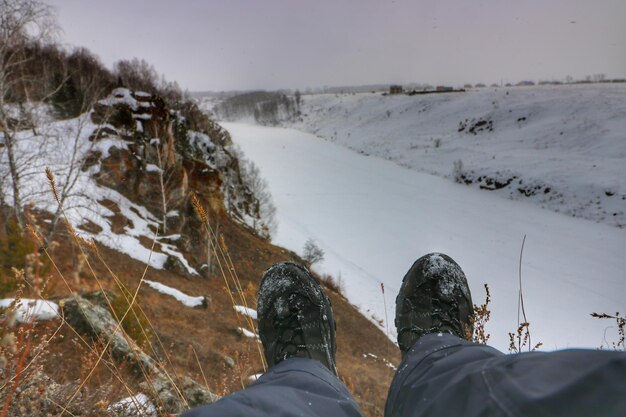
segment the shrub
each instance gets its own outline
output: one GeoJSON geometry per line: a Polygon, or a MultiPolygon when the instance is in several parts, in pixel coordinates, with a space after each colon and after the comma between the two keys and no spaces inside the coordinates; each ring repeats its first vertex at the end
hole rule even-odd
{"type": "Polygon", "coordinates": [[[343,281],[340,274],[337,278],[329,274],[324,274],[320,276],[319,280],[324,286],[332,291],[337,292],[335,293],[343,294],[344,290],[343,285],[343,281]]]}
{"type": "Polygon", "coordinates": [[[465,173],[462,160],[458,160],[453,162],[453,175],[454,181],[460,184],[464,184],[465,173]]]}
{"type": "MultiPolygon", "coordinates": [[[[618,336],[618,341],[612,343],[612,348],[615,350],[622,350],[626,351],[625,338],[626,340],[626,316],[621,316],[619,312],[615,313],[615,315],[611,315],[604,313],[595,313],[591,313],[592,317],[600,319],[607,319],[616,321],[618,336]]],[[[608,341],[605,346],[609,347],[611,346],[608,341]]],[[[605,348],[604,343],[600,348],[605,348]]]]}
{"type": "Polygon", "coordinates": [[[486,295],[485,303],[480,305],[473,305],[474,313],[470,320],[474,326],[473,334],[466,334],[466,338],[471,340],[476,343],[487,344],[490,337],[490,334],[486,332],[486,324],[490,321],[491,312],[489,308],[491,297],[488,284],[484,284],[486,295]]]}
{"type": "MultiPolygon", "coordinates": [[[[6,214],[0,214],[0,219],[5,226],[0,228],[0,297],[17,289],[19,283],[16,277],[14,270],[26,270],[33,265],[35,261],[39,262],[39,259],[32,259],[36,249],[35,243],[25,235],[19,226],[17,218],[14,214],[6,214]]],[[[40,274],[44,272],[40,269],[40,274]]]]}

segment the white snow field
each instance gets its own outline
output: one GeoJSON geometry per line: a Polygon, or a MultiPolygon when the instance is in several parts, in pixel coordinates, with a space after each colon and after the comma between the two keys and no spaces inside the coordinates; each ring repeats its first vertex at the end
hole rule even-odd
{"type": "Polygon", "coordinates": [[[596,348],[618,337],[613,323],[589,317],[592,312],[626,312],[626,232],[621,228],[546,211],[529,202],[509,200],[432,175],[404,168],[383,159],[361,155],[346,148],[293,129],[271,128],[234,123],[222,123],[247,156],[257,164],[268,183],[276,205],[279,224],[273,242],[300,253],[306,240],[312,237],[325,252],[325,260],[314,266],[315,271],[341,277],[347,298],[374,321],[385,319],[384,301],[386,300],[388,322],[380,327],[395,341],[394,317],[395,298],[403,276],[418,257],[432,251],[446,252],[459,263],[468,277],[475,303],[483,303],[485,294],[482,284],[489,283],[492,296],[492,318],[487,329],[492,335],[490,344],[504,351],[508,349],[508,333],[516,330],[518,309],[518,263],[522,238],[527,235],[522,265],[524,300],[534,342],[543,341],[543,349],[578,347],[596,348]],[[381,292],[380,283],[385,285],[385,300],[381,292]]]}
{"type": "Polygon", "coordinates": [[[466,180],[471,180],[471,187],[492,189],[502,187],[493,193],[509,199],[526,200],[551,210],[619,227],[626,227],[626,90],[625,83],[608,84],[486,88],[457,93],[420,95],[342,94],[303,95],[302,120],[289,126],[311,133],[363,153],[388,159],[408,168],[453,179],[453,162],[461,160],[466,180]]]}

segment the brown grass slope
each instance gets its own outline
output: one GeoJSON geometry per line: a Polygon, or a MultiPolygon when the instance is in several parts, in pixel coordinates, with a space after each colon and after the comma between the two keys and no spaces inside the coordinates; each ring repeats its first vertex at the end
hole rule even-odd
{"type": "MultiPolygon", "coordinates": [[[[65,228],[56,234],[55,243],[47,246],[48,261],[41,248],[33,247],[46,265],[44,298],[60,299],[74,293],[87,293],[105,288],[111,291],[118,301],[122,299],[119,287],[114,281],[114,274],[133,294],[145,272],[145,279],[157,281],[193,296],[205,295],[209,301],[206,307],[188,308],[172,297],[155,291],[144,283],[140,287],[136,302],[141,325],[148,329],[147,335],[137,326],[126,327],[128,335],[137,341],[168,370],[173,379],[188,375],[220,396],[240,389],[249,383],[249,376],[263,371],[258,342],[237,332],[238,327],[250,328],[242,316],[234,311],[232,299],[239,305],[242,292],[251,307],[256,307],[256,292],[263,273],[272,264],[287,260],[304,263],[297,255],[257,236],[249,227],[232,220],[225,210],[219,190],[220,175],[209,175],[194,162],[180,165],[187,172],[190,196],[194,192],[213,224],[219,224],[219,247],[225,254],[210,274],[186,276],[170,271],[150,268],[124,254],[98,244],[93,247],[82,245],[87,260],[83,259],[79,244],[65,228]],[[239,280],[238,284],[230,279],[234,270],[239,280]],[[51,263],[60,269],[57,273],[51,263]]],[[[56,411],[69,404],[68,410],[84,410],[86,415],[95,415],[123,397],[142,391],[138,385],[147,378],[106,351],[98,365],[98,357],[104,348],[104,342],[91,339],[65,324],[58,331],[56,322],[37,324],[34,329],[35,344],[57,331],[44,353],[36,357],[34,349],[26,355],[27,363],[34,358],[33,366],[20,377],[20,387],[11,403],[20,404],[20,392],[42,392],[48,384],[35,376],[34,371],[40,370],[65,388],[55,397],[58,404],[56,411]],[[36,380],[36,387],[29,391],[21,386],[36,380]],[[80,394],[70,401],[74,393],[83,384],[80,394]]],[[[338,343],[337,363],[341,379],[349,388],[367,416],[382,416],[387,390],[394,371],[384,362],[399,363],[399,352],[386,336],[339,293],[326,289],[332,301],[337,323],[338,343]]],[[[178,248],[188,260],[197,267],[206,253],[207,234],[188,196],[178,206],[183,220],[176,227],[185,236],[178,248]]],[[[132,187],[118,186],[117,190],[136,203],[145,204],[135,187],[151,189],[153,177],[145,176],[139,180],[122,179],[121,184],[136,184],[132,187]]],[[[102,200],[98,203],[110,209],[115,214],[110,218],[113,233],[123,234],[127,221],[112,201],[102,200]]],[[[103,166],[113,172],[119,171],[119,166],[128,164],[129,153],[105,160],[103,166]]],[[[31,215],[32,223],[44,230],[50,216],[44,213],[31,215]]],[[[98,227],[86,222],[76,228],[98,232],[98,227]]],[[[23,297],[33,296],[33,289],[26,284],[23,297]]],[[[142,245],[152,247],[151,239],[142,239],[142,245]]],[[[6,390],[0,398],[6,404],[9,397],[6,390]]],[[[156,213],[156,207],[146,204],[147,208],[156,213]]],[[[34,410],[41,406],[29,401],[34,410]]],[[[161,251],[157,243],[154,250],[161,251]]]]}

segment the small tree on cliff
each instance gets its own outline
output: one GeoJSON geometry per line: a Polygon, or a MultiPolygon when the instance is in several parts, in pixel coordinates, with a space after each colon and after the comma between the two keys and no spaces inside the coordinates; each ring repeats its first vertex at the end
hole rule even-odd
{"type": "Polygon", "coordinates": [[[274,205],[273,200],[266,181],[261,175],[257,166],[252,162],[240,156],[240,160],[242,164],[241,174],[245,184],[250,190],[255,200],[253,206],[255,207],[251,214],[254,218],[253,226],[260,236],[269,239],[274,234],[277,225],[275,217],[276,209],[274,205]]]}
{"type": "MultiPolygon", "coordinates": [[[[161,140],[158,138],[154,138],[149,142],[155,148],[157,159],[157,171],[159,179],[159,188],[161,200],[163,234],[167,233],[167,220],[172,199],[172,195],[171,191],[175,167],[171,161],[168,162],[168,155],[162,151],[165,146],[161,146],[161,140]]],[[[170,148],[170,156],[173,151],[174,150],[170,148]]]]}
{"type": "MultiPolygon", "coordinates": [[[[35,132],[36,109],[28,103],[32,87],[35,80],[28,76],[26,68],[32,61],[32,57],[28,53],[29,48],[34,45],[49,41],[57,28],[52,9],[48,6],[36,0],[0,0],[0,131],[5,151],[12,198],[13,207],[20,229],[24,229],[23,216],[23,201],[21,191],[21,170],[16,141],[18,141],[17,134],[20,130],[31,128],[35,132]]],[[[0,190],[0,194],[4,196],[4,190],[0,190]]]]}

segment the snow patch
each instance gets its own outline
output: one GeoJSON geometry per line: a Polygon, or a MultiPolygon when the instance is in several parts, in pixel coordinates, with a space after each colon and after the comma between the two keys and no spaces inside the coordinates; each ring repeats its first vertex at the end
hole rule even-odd
{"type": "Polygon", "coordinates": [[[162,169],[157,166],[158,165],[151,164],[147,164],[146,167],[146,172],[162,172],[162,169]]]}
{"type": "Polygon", "coordinates": [[[177,289],[165,285],[156,281],[144,280],[144,282],[157,291],[164,294],[169,295],[173,297],[177,300],[183,304],[188,307],[197,307],[202,305],[204,300],[204,296],[192,296],[188,295],[177,289]]]}
{"type": "Polygon", "coordinates": [[[130,416],[151,417],[157,417],[157,409],[147,395],[140,393],[134,396],[127,397],[109,406],[108,410],[124,415],[130,416]]]}
{"type": "Polygon", "coordinates": [[[262,373],[257,373],[259,374],[255,374],[248,376],[247,381],[253,383],[251,382],[255,382],[264,374],[262,373]]]}
{"type": "Polygon", "coordinates": [[[234,305],[235,312],[236,311],[241,314],[246,315],[250,317],[255,320],[257,320],[257,311],[251,308],[243,306],[237,305],[235,307],[234,305]]]}
{"type": "Polygon", "coordinates": [[[259,336],[257,334],[246,329],[238,326],[237,331],[244,336],[249,338],[253,338],[259,340],[259,336]]]}
{"type": "Polygon", "coordinates": [[[126,88],[117,88],[112,91],[111,95],[99,101],[98,103],[103,105],[110,106],[119,104],[123,104],[128,105],[131,109],[135,111],[138,107],[138,103],[136,99],[132,95],[131,91],[126,88]]]}
{"type": "MultiPolygon", "coordinates": [[[[20,299],[14,306],[14,311],[16,315],[16,320],[21,323],[26,323],[32,321],[45,321],[55,319],[59,317],[59,307],[57,303],[51,301],[38,299],[20,299]]],[[[9,308],[15,301],[15,299],[0,299],[0,308],[9,308]]]]}
{"type": "Polygon", "coordinates": [[[168,254],[177,258],[185,268],[190,275],[200,275],[195,268],[193,268],[182,254],[176,250],[177,248],[173,245],[168,244],[164,243],[161,243],[161,247],[162,251],[168,254]]]}

